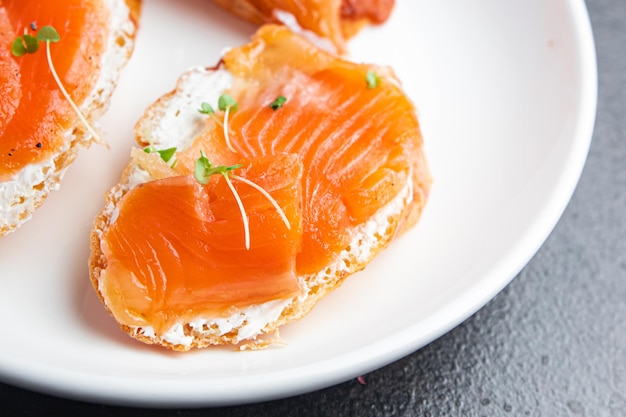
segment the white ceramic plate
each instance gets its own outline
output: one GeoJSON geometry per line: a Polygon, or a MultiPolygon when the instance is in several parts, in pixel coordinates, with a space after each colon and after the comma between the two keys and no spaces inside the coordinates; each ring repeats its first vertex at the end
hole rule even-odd
{"type": "Polygon", "coordinates": [[[596,102],[596,69],[592,35],[583,0],[444,0],[399,0],[391,20],[382,28],[361,33],[350,45],[353,59],[392,65],[419,109],[427,151],[435,181],[431,199],[419,226],[395,243],[363,272],[353,276],[303,320],[280,332],[289,345],[257,352],[238,352],[220,348],[181,354],[139,344],[120,332],[101,306],[90,286],[86,264],[90,223],[103,204],[103,192],[118,180],[132,142],[132,126],[147,105],[174,86],[177,76],[190,66],[214,64],[224,47],[245,43],[255,28],[224,13],[206,0],[146,0],[135,54],[124,73],[103,125],[112,149],[97,146],[82,152],[66,176],[61,190],[53,194],[32,220],[15,233],[0,239],[0,377],[12,384],[74,398],[132,405],[211,405],[250,402],[288,396],[335,384],[382,366],[412,352],[446,332],[483,306],[517,274],[547,237],[569,201],[585,161],[592,133],[596,102]]]}

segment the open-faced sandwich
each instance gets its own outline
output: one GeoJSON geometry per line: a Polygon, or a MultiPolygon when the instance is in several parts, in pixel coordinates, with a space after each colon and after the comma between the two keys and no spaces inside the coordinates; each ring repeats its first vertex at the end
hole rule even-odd
{"type": "Polygon", "coordinates": [[[0,3],[0,38],[3,45],[0,52],[0,236],[12,231],[29,219],[51,191],[57,188],[65,171],[75,158],[80,147],[101,139],[93,126],[106,109],[121,69],[131,55],[139,10],[139,0],[65,0],[61,1],[5,0],[0,3]]]}
{"type": "Polygon", "coordinates": [[[347,40],[354,36],[364,25],[384,23],[389,17],[394,7],[395,0],[212,0],[228,11],[256,24],[271,23],[285,23],[293,29],[297,27],[303,30],[312,32],[319,38],[329,40],[337,52],[345,54],[347,40]]]}
{"type": "Polygon", "coordinates": [[[416,112],[390,68],[348,62],[315,47],[304,38],[279,25],[262,26],[249,44],[228,50],[215,68],[194,68],[183,74],[174,89],[150,106],[136,125],[136,147],[119,183],[107,193],[105,206],[95,221],[91,239],[90,273],[96,293],[122,329],[134,338],[178,350],[218,344],[234,344],[241,348],[262,347],[273,341],[281,325],[299,319],[348,276],[362,269],[393,239],[417,222],[428,196],[430,181],[416,112]]]}

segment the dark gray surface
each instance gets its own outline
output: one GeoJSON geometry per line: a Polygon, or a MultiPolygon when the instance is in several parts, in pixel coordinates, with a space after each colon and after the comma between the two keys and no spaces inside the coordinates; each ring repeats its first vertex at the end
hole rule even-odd
{"type": "Polygon", "coordinates": [[[508,287],[486,306],[460,326],[423,349],[380,370],[364,375],[365,385],[355,380],[324,390],[288,399],[246,406],[196,410],[145,410],[114,407],[64,400],[0,384],[0,415],[163,416],[475,416],[626,416],[626,0],[587,0],[596,41],[599,73],[599,103],[595,133],[587,164],[572,200],[558,225],[539,252],[508,287]]]}

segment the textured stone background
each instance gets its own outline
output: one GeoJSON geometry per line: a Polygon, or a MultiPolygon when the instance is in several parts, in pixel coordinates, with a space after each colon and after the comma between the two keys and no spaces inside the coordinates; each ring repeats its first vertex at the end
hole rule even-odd
{"type": "Polygon", "coordinates": [[[164,416],[364,416],[626,416],[626,133],[626,0],[587,0],[596,40],[599,74],[599,104],[595,134],[586,167],[576,192],[562,219],[543,247],[516,279],[490,303],[456,329],[419,351],[388,366],[364,376],[366,385],[353,381],[309,394],[283,400],[245,406],[196,410],[139,410],[68,401],[0,384],[1,415],[164,416]]]}

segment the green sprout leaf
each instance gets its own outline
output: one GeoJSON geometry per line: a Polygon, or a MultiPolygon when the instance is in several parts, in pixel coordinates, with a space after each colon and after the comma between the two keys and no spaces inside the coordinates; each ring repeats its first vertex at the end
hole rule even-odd
{"type": "Polygon", "coordinates": [[[17,37],[12,44],[11,49],[12,54],[17,57],[24,56],[27,52],[27,50],[22,37],[17,37]]]}
{"type": "Polygon", "coordinates": [[[215,113],[215,111],[213,107],[208,103],[206,102],[202,102],[200,108],[197,110],[202,114],[210,115],[215,113]]]}
{"type": "Polygon", "coordinates": [[[26,52],[30,54],[37,52],[39,48],[39,43],[37,38],[33,36],[28,34],[24,34],[23,37],[24,43],[26,46],[26,52]]]}
{"type": "Polygon", "coordinates": [[[152,145],[149,146],[144,148],[144,151],[147,153],[157,152],[160,156],[163,161],[167,163],[171,160],[171,159],[175,154],[178,148],[174,147],[168,148],[166,149],[158,150],[152,145]]]}
{"type": "Polygon", "coordinates": [[[24,34],[24,35],[16,38],[13,43],[11,47],[12,54],[17,57],[22,56],[26,54],[32,54],[36,52],[39,48],[39,42],[36,37],[28,34],[24,34]]]}
{"type": "Polygon", "coordinates": [[[228,109],[232,111],[234,111],[238,109],[238,104],[233,98],[233,97],[228,94],[224,94],[219,97],[218,102],[218,106],[219,110],[224,111],[228,109]]]}
{"type": "Polygon", "coordinates": [[[228,172],[242,167],[243,165],[239,164],[228,166],[213,166],[201,150],[201,157],[196,160],[195,168],[194,172],[194,176],[199,183],[203,184],[207,184],[209,180],[209,177],[215,174],[227,174],[228,172]]]}
{"type": "Polygon", "coordinates": [[[228,126],[228,120],[230,112],[238,110],[238,103],[228,94],[223,94],[218,99],[218,109],[224,112],[224,118],[222,122],[216,117],[214,108],[208,102],[202,102],[198,111],[202,114],[210,115],[218,124],[222,125],[225,139],[227,147],[234,153],[236,153],[236,151],[231,144],[228,126]]]}
{"type": "Polygon", "coordinates": [[[27,54],[33,54],[39,50],[39,42],[56,42],[60,41],[60,36],[54,28],[50,26],[44,26],[39,31],[36,36],[31,35],[27,33],[21,36],[18,36],[14,41],[11,47],[12,54],[17,57],[27,54]]]}
{"type": "Polygon", "coordinates": [[[60,36],[56,30],[51,26],[43,26],[39,31],[37,34],[37,40],[38,40],[42,42],[52,42],[52,43],[60,41],[60,36]]]}
{"type": "Polygon", "coordinates": [[[369,71],[366,75],[366,81],[368,90],[369,89],[373,89],[378,87],[380,83],[380,77],[373,71],[369,71]]]}
{"type": "Polygon", "coordinates": [[[284,96],[280,95],[270,104],[270,108],[275,111],[276,110],[282,107],[287,100],[284,96]]]}
{"type": "Polygon", "coordinates": [[[157,151],[164,162],[169,162],[176,152],[177,148],[175,147],[165,149],[157,151]]]}

